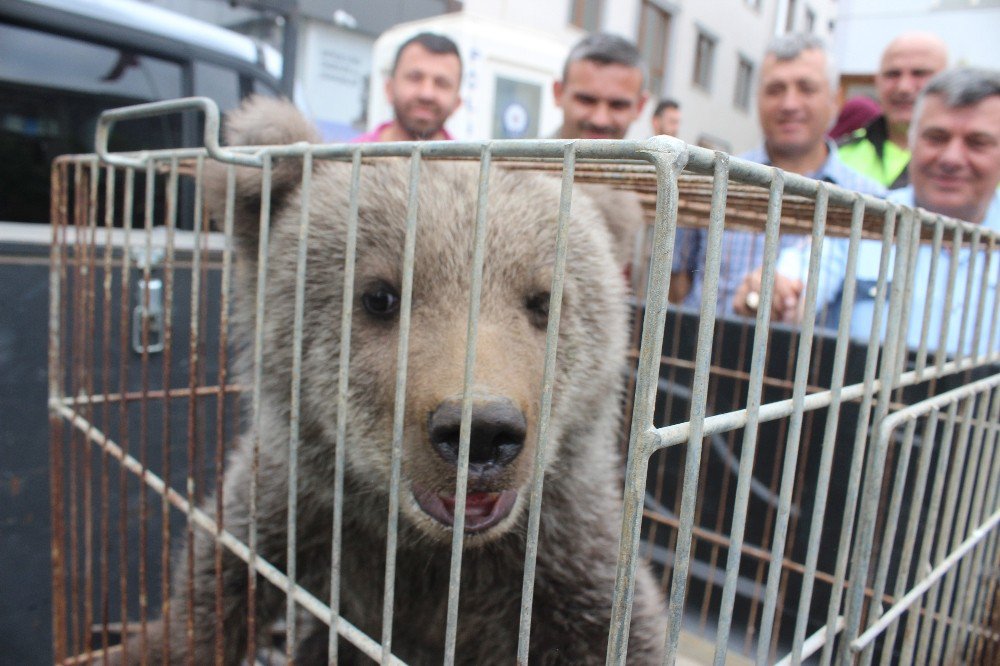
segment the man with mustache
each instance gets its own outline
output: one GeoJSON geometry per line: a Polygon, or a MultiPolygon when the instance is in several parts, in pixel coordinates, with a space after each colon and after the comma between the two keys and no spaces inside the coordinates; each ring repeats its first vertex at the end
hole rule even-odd
{"type": "Polygon", "coordinates": [[[622,139],[633,121],[638,117],[648,98],[648,93],[644,88],[644,72],[640,55],[634,44],[621,37],[606,33],[597,33],[585,37],[570,52],[565,63],[562,78],[554,83],[553,92],[556,104],[562,109],[564,117],[562,126],[553,138],[572,139],[622,139]]]}
{"type": "MultiPolygon", "coordinates": [[[[913,273],[914,303],[910,310],[906,342],[913,349],[920,344],[925,310],[929,310],[928,329],[928,349],[943,347],[949,353],[994,353],[1000,350],[1000,342],[991,326],[1000,284],[1000,266],[994,249],[991,261],[987,261],[988,234],[1000,234],[1000,76],[999,71],[968,68],[948,69],[931,79],[916,100],[910,132],[911,160],[909,166],[911,185],[889,193],[889,200],[979,225],[985,231],[977,253],[968,248],[943,247],[932,283],[933,246],[922,244],[917,253],[913,273]],[[972,347],[977,323],[982,327],[978,347],[972,347]],[[949,312],[949,275],[954,271],[949,312]],[[963,317],[967,304],[971,307],[967,317],[963,317]]],[[[871,335],[882,242],[864,239],[859,247],[850,326],[851,337],[867,341],[871,335]]],[[[844,286],[848,241],[843,238],[826,238],[823,243],[816,308],[820,310],[830,305],[844,316],[844,286]]],[[[785,250],[778,261],[775,292],[795,274],[800,282],[808,264],[809,246],[805,244],[785,250]]],[[[748,276],[734,299],[740,305],[748,292],[760,290],[760,271],[748,276]]]]}
{"type": "Polygon", "coordinates": [[[390,75],[385,84],[385,93],[394,111],[394,119],[380,125],[370,132],[356,138],[355,142],[435,140],[449,140],[453,138],[444,127],[446,121],[462,102],[459,95],[462,73],[462,64],[457,46],[451,39],[442,35],[424,32],[412,37],[403,43],[397,51],[390,75]]]}
{"type": "Polygon", "coordinates": [[[874,83],[883,113],[864,128],[856,131],[840,146],[839,155],[845,164],[891,189],[902,187],[908,183],[907,164],[910,158],[907,135],[917,95],[930,78],[947,67],[948,56],[946,44],[938,37],[930,33],[911,32],[902,34],[892,40],[883,53],[874,83]]]}
{"type": "MultiPolygon", "coordinates": [[[[757,91],[759,120],[764,138],[763,145],[741,156],[748,160],[777,167],[786,171],[833,183],[845,188],[879,196],[884,194],[883,187],[847,167],[838,159],[837,148],[825,135],[837,113],[838,74],[822,40],[814,35],[788,34],[776,38],[768,47],[762,61],[757,91]]],[[[734,295],[747,274],[763,263],[764,234],[755,232],[730,230],[723,233],[717,305],[717,313],[733,313],[734,295]]],[[[702,299],[702,281],[705,271],[708,235],[706,229],[678,229],[670,290],[670,300],[698,310],[702,299]]],[[[789,282],[787,293],[775,292],[775,304],[787,303],[791,306],[797,302],[802,283],[789,282]]],[[[782,244],[793,244],[792,238],[782,238],[782,244]]]]}

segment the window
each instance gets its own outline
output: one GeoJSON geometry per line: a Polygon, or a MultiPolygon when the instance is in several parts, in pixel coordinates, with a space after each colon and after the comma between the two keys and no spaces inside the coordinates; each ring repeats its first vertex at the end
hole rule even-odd
{"type": "MultiPolygon", "coordinates": [[[[115,30],[107,28],[100,39],[63,36],[46,30],[0,23],[0,178],[0,220],[43,223],[49,220],[50,161],[59,154],[93,152],[94,129],[100,114],[105,109],[198,94],[213,98],[223,110],[235,107],[252,85],[259,93],[277,94],[268,81],[248,69],[242,71],[224,62],[233,59],[219,50],[221,63],[194,59],[185,43],[163,37],[156,46],[175,55],[168,59],[140,51],[123,41],[115,43],[115,30]]],[[[115,125],[109,147],[113,152],[201,145],[201,121],[196,112],[189,112],[123,121],[115,125]]],[[[180,228],[191,228],[193,222],[190,216],[178,218],[180,228]]],[[[142,204],[135,202],[135,218],[142,224],[142,204]]],[[[187,197],[187,184],[181,183],[180,197],[187,197]]],[[[162,187],[155,206],[162,211],[162,187]]],[[[179,206],[189,214],[194,206],[179,206]]]]}
{"type": "Polygon", "coordinates": [[[710,92],[716,42],[715,38],[700,30],[699,29],[696,45],[696,50],[694,62],[693,84],[710,92]]]}
{"type": "MultiPolygon", "coordinates": [[[[181,67],[175,63],[144,54],[26,28],[0,24],[0,131],[0,183],[4,184],[0,198],[0,220],[43,223],[49,220],[50,165],[53,158],[61,154],[91,152],[98,115],[104,109],[181,96],[184,92],[181,67]]],[[[182,139],[180,116],[128,121],[117,124],[109,148],[118,151],[179,146],[182,139]]]]}
{"type": "Polygon", "coordinates": [[[734,107],[745,111],[749,110],[752,91],[754,72],[754,63],[742,55],[738,57],[736,84],[734,95],[734,107]]]}
{"type": "Polygon", "coordinates": [[[4,65],[1,77],[6,81],[58,90],[72,91],[76,93],[131,99],[141,101],[168,99],[183,96],[181,67],[176,63],[136,52],[12,25],[1,25],[0,30],[0,60],[4,65]]]}
{"type": "MultiPolygon", "coordinates": [[[[214,98],[221,110],[226,111],[237,107],[244,94],[242,94],[240,78],[236,72],[213,64],[196,61],[194,65],[195,74],[194,79],[194,94],[214,98]]],[[[275,94],[272,90],[271,95],[275,94]]]]}
{"type": "Polygon", "coordinates": [[[649,65],[649,80],[648,87],[653,97],[658,97],[662,94],[666,65],[666,56],[669,39],[672,18],[670,14],[649,0],[643,0],[640,15],[638,48],[644,61],[649,65]]]}
{"type": "Polygon", "coordinates": [[[573,25],[577,26],[589,32],[597,32],[600,27],[600,22],[603,6],[603,0],[571,0],[570,7],[570,15],[569,22],[573,25]]]}
{"type": "Polygon", "coordinates": [[[805,33],[812,33],[815,31],[816,15],[815,11],[810,8],[806,8],[805,13],[805,33]]]}
{"type": "Polygon", "coordinates": [[[795,22],[796,8],[797,3],[796,0],[788,0],[787,5],[785,21],[785,33],[791,32],[794,30],[795,22]]]}

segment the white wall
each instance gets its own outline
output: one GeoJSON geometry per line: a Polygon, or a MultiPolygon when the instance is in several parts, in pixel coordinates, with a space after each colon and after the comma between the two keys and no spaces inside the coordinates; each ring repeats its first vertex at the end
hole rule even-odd
{"type": "Polygon", "coordinates": [[[842,72],[853,74],[873,74],[877,70],[881,53],[892,38],[903,32],[914,30],[928,31],[938,35],[948,44],[952,64],[961,64],[1000,69],[1000,50],[997,46],[1000,35],[1000,7],[970,7],[963,9],[939,9],[937,0],[888,0],[878,3],[862,0],[842,0],[842,16],[838,26],[837,52],[842,72]]]}
{"type": "MultiPolygon", "coordinates": [[[[682,121],[679,138],[694,144],[702,138],[713,138],[726,144],[733,153],[740,153],[757,145],[761,141],[756,110],[756,81],[763,52],[773,36],[784,31],[788,0],[762,0],[756,10],[745,0],[713,0],[709,2],[697,0],[665,0],[660,4],[672,13],[672,32],[670,39],[664,95],[678,100],[682,108],[682,121]],[[707,91],[692,84],[697,35],[700,28],[717,38],[711,88],[707,91]],[[739,109],[734,103],[738,59],[741,54],[754,63],[755,75],[749,110],[739,109]]],[[[836,17],[836,0],[797,0],[796,5],[795,29],[803,28],[806,8],[812,9],[816,15],[815,32],[830,43],[832,37],[829,30],[830,20],[836,17]]],[[[652,131],[648,118],[651,107],[629,133],[630,138],[648,136],[652,131]]]]}
{"type": "MultiPolygon", "coordinates": [[[[638,22],[640,18],[640,2],[636,0],[605,0],[604,11],[600,21],[604,31],[622,35],[635,39],[638,33],[638,22]]],[[[569,11],[567,2],[567,16],[569,11]]]]}
{"type": "MultiPolygon", "coordinates": [[[[463,12],[508,23],[527,26],[540,31],[563,32],[568,22],[570,7],[569,0],[465,0],[462,4],[463,12]]],[[[615,0],[610,0],[607,4],[613,4],[615,0]]]]}
{"type": "Polygon", "coordinates": [[[297,56],[297,87],[303,92],[306,107],[322,134],[324,140],[329,142],[347,140],[365,131],[364,106],[369,88],[368,76],[372,66],[372,49],[374,40],[361,34],[316,21],[303,21],[300,32],[297,56]]]}
{"type": "Polygon", "coordinates": [[[757,144],[759,134],[753,98],[747,112],[733,105],[736,80],[738,54],[743,54],[759,66],[760,56],[771,35],[773,2],[763,2],[760,10],[751,9],[743,0],[718,0],[714,2],[689,1],[679,5],[678,11],[674,13],[672,43],[669,55],[666,95],[679,99],[682,110],[680,138],[691,143],[710,137],[726,143],[733,152],[740,152],[757,144]],[[710,90],[705,90],[693,84],[693,74],[698,33],[700,29],[717,38],[710,90]]]}

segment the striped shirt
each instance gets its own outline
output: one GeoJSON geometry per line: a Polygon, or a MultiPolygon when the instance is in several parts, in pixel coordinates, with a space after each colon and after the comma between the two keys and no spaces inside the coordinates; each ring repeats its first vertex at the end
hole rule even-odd
{"type": "MultiPolygon", "coordinates": [[[[1000,352],[1000,342],[997,338],[997,299],[1000,280],[1000,256],[987,257],[985,250],[974,253],[965,246],[956,252],[947,245],[942,246],[933,280],[931,270],[933,247],[925,243],[919,247],[913,272],[913,297],[908,320],[906,337],[908,346],[916,350],[923,335],[925,310],[928,311],[927,342],[929,350],[937,350],[943,332],[947,354],[970,353],[977,323],[982,327],[976,350],[980,354],[1000,352]],[[948,280],[952,261],[956,261],[954,283],[948,280]],[[980,291],[985,279],[986,291],[980,291]],[[982,301],[983,311],[977,310],[982,301]],[[946,311],[949,301],[951,309],[946,311]]],[[[851,311],[850,332],[852,338],[866,342],[870,337],[874,315],[882,249],[882,242],[875,240],[861,240],[858,249],[854,303],[851,311]]],[[[849,243],[847,238],[828,238],[824,240],[820,264],[816,310],[827,309],[831,316],[826,325],[835,326],[840,314],[849,243]]],[[[783,251],[777,268],[783,274],[804,279],[809,259],[808,243],[783,251]]],[[[994,194],[981,227],[989,233],[1000,234],[1000,192],[994,194]]],[[[910,206],[915,206],[913,186],[889,192],[888,200],[910,206]]],[[[887,281],[891,284],[894,265],[894,247],[889,256],[887,281]]],[[[886,326],[887,302],[881,318],[883,337],[886,326]]],[[[983,238],[981,248],[987,243],[983,238]]]]}
{"type": "MultiPolygon", "coordinates": [[[[745,276],[763,265],[764,234],[750,231],[728,230],[723,233],[720,271],[716,312],[720,314],[733,314],[733,298],[745,276]]],[[[678,228],[673,263],[673,272],[686,272],[692,275],[692,287],[682,305],[696,309],[701,309],[703,279],[706,262],[707,229],[678,228]]],[[[829,182],[843,188],[877,196],[885,196],[885,190],[881,185],[845,166],[838,158],[836,146],[831,140],[826,143],[829,150],[827,159],[819,170],[804,175],[812,178],[829,182]]],[[[765,147],[762,146],[741,156],[743,159],[767,165],[772,164],[765,147]]],[[[803,236],[786,235],[780,238],[781,248],[797,245],[803,236]]]]}

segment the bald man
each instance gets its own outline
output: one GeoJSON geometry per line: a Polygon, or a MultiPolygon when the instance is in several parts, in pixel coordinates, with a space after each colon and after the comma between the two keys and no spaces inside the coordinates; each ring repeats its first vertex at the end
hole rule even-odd
{"type": "Polygon", "coordinates": [[[877,93],[883,113],[866,127],[853,133],[839,148],[839,156],[843,163],[890,189],[903,187],[909,183],[907,168],[910,157],[908,146],[908,132],[915,100],[922,89],[933,76],[947,67],[948,55],[946,43],[934,34],[921,32],[902,33],[891,41],[883,53],[875,82],[877,93]]]}

